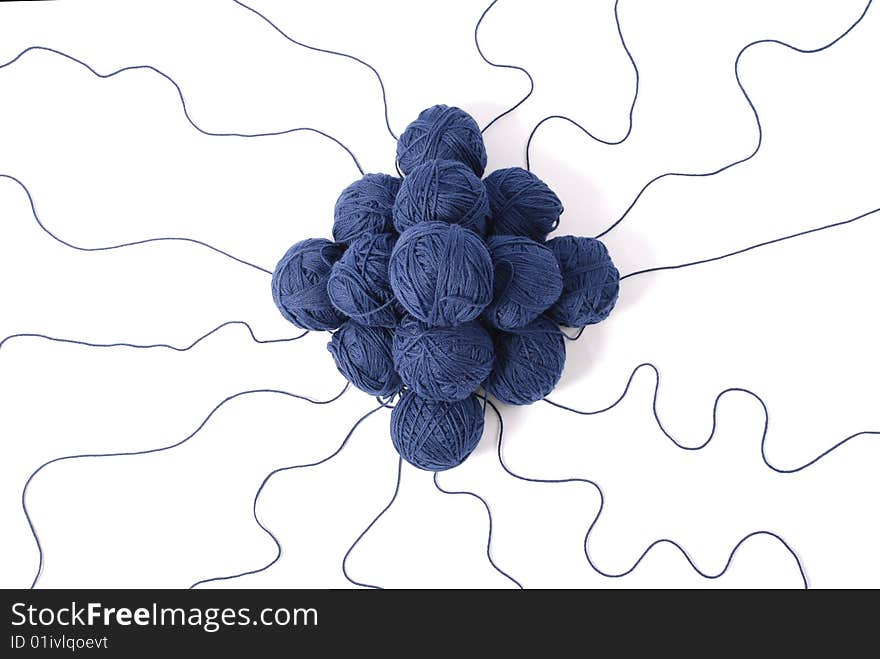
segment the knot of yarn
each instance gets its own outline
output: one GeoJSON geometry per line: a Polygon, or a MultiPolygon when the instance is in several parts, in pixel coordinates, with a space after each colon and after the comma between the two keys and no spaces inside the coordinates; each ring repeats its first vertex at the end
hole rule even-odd
{"type": "Polygon", "coordinates": [[[560,325],[571,327],[581,327],[597,323],[607,318],[615,306],[619,292],[620,275],[613,263],[604,244],[598,240],[587,237],[561,236],[548,241],[547,245],[555,254],[561,268],[563,280],[563,289],[558,301],[548,310],[547,316],[560,325]]]}
{"type": "Polygon", "coordinates": [[[343,252],[343,247],[325,239],[306,239],[295,244],[286,252],[277,265],[273,275],[271,288],[274,302],[283,316],[289,321],[298,327],[309,330],[332,330],[340,326],[347,319],[331,303],[327,290],[327,285],[333,264],[340,258],[343,252]]]}
{"type": "Polygon", "coordinates": [[[406,175],[410,174],[414,168],[428,161],[437,159],[454,160],[464,163],[480,178],[483,174],[487,161],[487,156],[481,132],[477,123],[469,114],[458,108],[444,105],[436,105],[421,112],[416,120],[409,124],[400,137],[397,144],[397,160],[401,171],[406,175]]]}
{"type": "Polygon", "coordinates": [[[387,328],[366,326],[350,320],[342,325],[333,335],[327,347],[338,369],[347,380],[363,391],[373,396],[388,397],[398,392],[401,388],[401,381],[394,367],[392,355],[392,332],[387,328]]]}
{"type": "Polygon", "coordinates": [[[397,306],[388,277],[388,264],[397,236],[385,233],[365,236],[353,241],[343,255],[333,266],[327,285],[327,292],[332,303],[341,313],[363,324],[393,328],[397,323],[397,306]]]}
{"type": "Polygon", "coordinates": [[[485,234],[490,213],[489,202],[485,186],[469,167],[459,162],[450,160],[431,160],[416,167],[406,176],[394,202],[393,219],[395,228],[401,232],[420,222],[439,221],[459,224],[479,234],[485,234]]]}
{"type": "Polygon", "coordinates": [[[391,436],[393,444],[400,456],[416,467],[435,472],[450,469],[462,463],[476,447],[482,436],[484,424],[482,405],[475,395],[471,395],[463,400],[451,402],[431,401],[411,391],[404,391],[391,414],[391,436]]]}
{"type": "Polygon", "coordinates": [[[540,179],[530,171],[517,167],[495,170],[484,180],[490,203],[494,223],[493,230],[496,235],[516,235],[525,236],[540,242],[544,241],[549,233],[557,227],[564,208],[556,194],[540,179]]]}
{"type": "Polygon", "coordinates": [[[416,393],[428,399],[447,402],[464,399],[477,390],[491,371],[494,358],[492,339],[486,330],[476,322],[465,323],[456,327],[431,327],[412,317],[408,316],[401,321],[394,334],[392,353],[395,367],[403,382],[416,393]]]}
{"type": "Polygon", "coordinates": [[[334,210],[333,235],[336,242],[347,243],[365,235],[389,232],[393,230],[392,208],[401,184],[401,179],[384,174],[367,174],[344,189],[337,201],[334,210]]]}
{"type": "Polygon", "coordinates": [[[494,265],[494,289],[493,300],[483,312],[483,318],[488,325],[502,330],[518,328],[527,325],[558,300],[562,290],[562,276],[554,253],[543,245],[523,236],[493,236],[486,242],[494,265]]]}
{"type": "Polygon", "coordinates": [[[492,300],[493,271],[491,258],[483,240],[473,232],[458,225],[439,222],[423,222],[402,233],[393,250],[389,264],[389,278],[396,297],[405,310],[420,320],[434,326],[458,325],[475,319],[492,300]]]}

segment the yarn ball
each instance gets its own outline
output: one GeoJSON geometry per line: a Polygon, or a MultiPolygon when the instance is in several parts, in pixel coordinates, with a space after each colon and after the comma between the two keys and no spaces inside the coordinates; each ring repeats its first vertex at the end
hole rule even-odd
{"type": "Polygon", "coordinates": [[[469,114],[459,108],[442,105],[436,105],[421,112],[416,120],[409,124],[398,140],[397,149],[397,161],[402,172],[408,175],[418,166],[430,160],[442,159],[459,161],[467,165],[478,177],[482,177],[487,161],[487,155],[481,132],[477,123],[469,114]]]}
{"type": "Polygon", "coordinates": [[[373,396],[387,397],[397,393],[402,387],[401,381],[394,369],[392,354],[392,332],[386,328],[365,326],[350,320],[344,323],[333,335],[327,346],[341,374],[357,388],[373,396]]]}
{"type": "Polygon", "coordinates": [[[476,322],[465,323],[456,327],[431,327],[408,315],[401,322],[394,333],[392,353],[394,365],[404,384],[425,399],[449,402],[466,398],[476,390],[491,371],[494,357],[493,342],[487,331],[476,322]]]}
{"type": "Polygon", "coordinates": [[[498,332],[495,337],[495,350],[496,356],[494,369],[484,384],[485,390],[500,401],[514,405],[526,405],[542,399],[552,391],[560,379],[565,363],[565,348],[563,333],[554,323],[544,317],[540,317],[527,326],[507,332],[498,332]]]}
{"type": "Polygon", "coordinates": [[[451,326],[474,320],[491,301],[493,276],[491,257],[482,239],[473,232],[458,225],[441,222],[423,222],[402,233],[395,246],[389,264],[389,279],[398,301],[410,314],[432,326],[451,326]]]}
{"type": "Polygon", "coordinates": [[[346,243],[365,235],[372,234],[385,233],[393,230],[392,207],[401,184],[401,179],[384,174],[367,174],[358,180],[346,187],[337,200],[334,211],[333,236],[336,241],[346,243]]]}
{"type": "Polygon", "coordinates": [[[562,275],[554,253],[543,245],[523,236],[493,236],[486,242],[494,265],[494,293],[493,300],[483,313],[483,318],[488,325],[502,330],[513,329],[527,325],[557,301],[562,291],[562,275]]]}
{"type": "Polygon", "coordinates": [[[414,168],[403,181],[393,206],[393,222],[397,230],[402,232],[419,222],[428,221],[440,221],[459,224],[480,234],[485,234],[490,213],[488,196],[481,180],[465,164],[450,160],[431,160],[414,168]]]}
{"type": "Polygon", "coordinates": [[[431,401],[420,396],[415,392],[407,390],[402,395],[391,413],[391,437],[394,446],[402,458],[414,466],[427,471],[442,471],[459,465],[470,455],[481,439],[484,425],[483,410],[477,397],[473,395],[460,401],[448,402],[431,401]]]}
{"type": "Polygon", "coordinates": [[[388,277],[388,264],[396,239],[396,235],[389,234],[366,235],[353,241],[344,254],[333,266],[327,285],[327,290],[330,300],[337,310],[362,324],[386,327],[394,327],[397,322],[397,308],[388,277]]]}
{"type": "Polygon", "coordinates": [[[564,209],[560,199],[542,180],[527,170],[517,167],[495,170],[484,181],[489,198],[494,225],[493,232],[498,235],[519,235],[528,237],[540,242],[545,240],[547,235],[558,226],[560,216],[564,209]]]}
{"type": "Polygon", "coordinates": [[[278,263],[273,274],[271,287],[274,302],[283,316],[289,321],[300,328],[310,330],[330,330],[338,327],[347,319],[331,304],[327,291],[327,284],[332,266],[343,254],[344,247],[325,239],[307,239],[293,245],[285,254],[278,263]]]}
{"type": "Polygon", "coordinates": [[[610,257],[604,244],[596,239],[587,237],[561,236],[548,241],[547,246],[554,252],[561,268],[563,279],[563,291],[558,301],[548,310],[546,315],[560,325],[571,327],[581,327],[599,322],[607,318],[615,306],[619,292],[620,275],[610,257]]]}

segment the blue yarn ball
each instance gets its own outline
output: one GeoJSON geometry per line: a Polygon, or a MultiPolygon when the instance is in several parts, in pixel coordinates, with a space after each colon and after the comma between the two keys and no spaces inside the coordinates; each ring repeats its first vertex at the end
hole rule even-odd
{"type": "Polygon", "coordinates": [[[498,332],[495,337],[495,350],[496,356],[494,369],[484,384],[485,390],[500,401],[514,405],[526,405],[542,399],[554,389],[560,378],[565,364],[565,348],[563,334],[554,323],[544,317],[540,317],[527,326],[507,332],[498,332]]]}
{"type": "Polygon", "coordinates": [[[547,246],[554,252],[561,268],[563,279],[563,291],[558,301],[545,314],[558,324],[569,327],[581,327],[599,322],[607,318],[615,306],[619,292],[620,275],[610,257],[604,244],[596,239],[587,237],[561,236],[548,241],[547,246]]]}
{"type": "Polygon", "coordinates": [[[532,173],[519,167],[495,170],[484,181],[489,198],[493,220],[493,232],[498,235],[519,235],[528,237],[540,242],[544,241],[547,235],[558,226],[560,216],[564,209],[557,195],[540,179],[532,173]]]}
{"type": "Polygon", "coordinates": [[[557,301],[562,291],[562,276],[554,253],[545,246],[525,237],[517,236],[494,236],[488,239],[487,244],[494,266],[494,295],[492,303],[484,310],[482,317],[488,325],[502,330],[513,329],[527,325],[557,301]]]}
{"type": "Polygon", "coordinates": [[[394,446],[402,458],[414,466],[427,471],[442,471],[460,465],[477,446],[482,436],[484,424],[484,414],[479,400],[474,394],[460,401],[450,402],[430,401],[407,389],[402,395],[391,413],[391,437],[394,446]]]}
{"type": "Polygon", "coordinates": [[[393,250],[389,265],[389,279],[398,301],[410,314],[432,326],[451,326],[474,320],[491,301],[493,276],[491,257],[482,239],[473,232],[458,225],[441,222],[423,222],[402,233],[393,250]]]}
{"type": "Polygon", "coordinates": [[[386,328],[365,326],[350,320],[344,323],[333,335],[327,347],[333,358],[340,373],[357,388],[371,395],[385,397],[393,395],[401,389],[402,383],[394,369],[392,355],[392,332],[386,328]]]}
{"type": "Polygon", "coordinates": [[[394,333],[392,353],[395,367],[405,385],[421,396],[430,400],[449,402],[466,398],[476,391],[491,371],[494,357],[493,342],[487,331],[476,322],[465,323],[456,327],[431,327],[408,315],[401,322],[394,333]]]}
{"type": "Polygon", "coordinates": [[[432,160],[418,166],[404,179],[394,203],[393,212],[394,227],[401,232],[420,222],[429,221],[440,221],[459,224],[479,234],[485,234],[490,213],[488,197],[482,181],[464,164],[449,160],[432,160]]]}
{"type": "Polygon", "coordinates": [[[464,163],[480,178],[483,174],[487,160],[486,150],[479,127],[474,119],[467,113],[459,108],[442,105],[436,105],[421,112],[416,120],[408,126],[398,140],[397,151],[398,164],[402,172],[408,175],[418,166],[430,160],[440,159],[455,160],[464,163]]]}
{"type": "Polygon", "coordinates": [[[337,200],[334,211],[333,235],[335,240],[342,243],[348,243],[355,239],[365,235],[389,232],[393,230],[392,207],[401,184],[401,179],[384,174],[368,174],[346,187],[337,200]]]}
{"type": "Polygon", "coordinates": [[[273,274],[271,287],[274,302],[283,316],[289,321],[300,328],[310,330],[330,330],[338,327],[347,319],[331,304],[327,291],[327,285],[332,265],[343,255],[344,247],[325,239],[307,239],[293,245],[279,261],[273,274]]]}
{"type": "Polygon", "coordinates": [[[333,266],[327,285],[327,291],[331,302],[340,312],[362,324],[386,327],[394,327],[397,323],[397,307],[388,277],[388,264],[396,239],[396,235],[389,234],[366,235],[353,241],[344,254],[333,266]]]}

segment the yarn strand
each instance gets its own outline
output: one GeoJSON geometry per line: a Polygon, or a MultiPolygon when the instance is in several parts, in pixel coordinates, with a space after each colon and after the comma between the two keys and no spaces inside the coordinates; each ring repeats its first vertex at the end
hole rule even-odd
{"type": "Polygon", "coordinates": [[[264,489],[268,483],[275,475],[292,470],[315,467],[328,462],[339,454],[346,446],[360,424],[376,412],[386,406],[381,404],[359,418],[348,431],[340,445],[329,455],[315,462],[282,467],[274,469],[264,477],[254,496],[252,512],[254,520],[263,532],[271,539],[275,546],[276,553],[273,559],[261,567],[226,576],[208,578],[197,581],[188,588],[194,589],[201,585],[214,582],[231,580],[246,576],[258,574],[271,568],[282,557],[282,545],[272,531],[260,520],[257,510],[259,499],[264,489]]]}
{"type": "Polygon", "coordinates": [[[762,530],[751,532],[739,540],[730,552],[724,565],[717,573],[703,571],[693,560],[683,546],[674,540],[663,538],[654,541],[645,549],[631,567],[616,573],[605,571],[595,564],[589,550],[589,539],[604,509],[605,497],[603,490],[595,481],[585,478],[575,477],[556,479],[546,479],[524,476],[510,469],[504,460],[502,447],[503,437],[503,421],[500,412],[491,401],[487,401],[492,408],[499,421],[499,433],[497,445],[497,454],[500,465],[509,475],[521,481],[544,484],[585,483],[596,489],[600,499],[600,504],[597,512],[584,537],[583,548],[587,562],[594,571],[607,578],[618,579],[631,574],[655,546],[663,544],[671,545],[681,553],[695,572],[705,579],[715,580],[727,573],[737,552],[747,540],[757,536],[768,536],[778,541],[792,557],[796,564],[804,590],[809,589],[809,584],[804,567],[798,555],[786,540],[775,532],[762,530]]]}
{"type": "Polygon", "coordinates": [[[487,501],[477,493],[465,490],[457,491],[444,489],[438,482],[439,472],[434,472],[433,481],[436,488],[441,492],[448,495],[466,495],[475,498],[481,502],[487,513],[488,519],[488,534],[486,548],[486,556],[493,569],[513,583],[518,589],[523,590],[523,585],[516,579],[499,567],[494,560],[491,554],[491,548],[493,529],[493,523],[491,510],[487,501]]]}
{"type": "Polygon", "coordinates": [[[64,461],[77,460],[89,458],[104,458],[140,456],[169,451],[186,443],[197,435],[207,424],[214,415],[218,411],[226,404],[238,398],[259,394],[279,395],[318,405],[325,405],[337,401],[347,390],[349,386],[347,382],[342,390],[330,399],[322,400],[316,400],[304,395],[276,389],[254,389],[241,391],[226,397],[216,405],[212,409],[193,431],[181,440],[167,445],[143,450],[103,453],[86,453],[69,455],[53,458],[43,463],[33,471],[27,479],[23,487],[21,497],[21,504],[23,512],[37,547],[39,558],[38,567],[30,588],[35,589],[43,570],[44,562],[44,553],[35,524],[27,508],[27,494],[30,486],[38,474],[50,465],[64,461]]]}
{"type": "Polygon", "coordinates": [[[342,560],[342,571],[345,578],[353,585],[368,589],[378,590],[382,590],[383,587],[360,582],[352,578],[349,574],[347,568],[347,562],[354,549],[379,520],[391,507],[395,501],[399,493],[401,479],[403,459],[398,457],[398,464],[396,482],[392,497],[387,504],[372,520],[367,526],[358,536],[346,552],[342,560]]]}
{"type": "Polygon", "coordinates": [[[175,89],[180,100],[185,118],[192,127],[203,135],[214,137],[228,137],[249,138],[274,137],[301,132],[311,132],[330,140],[346,152],[362,175],[365,173],[353,151],[337,138],[319,129],[310,127],[299,127],[259,133],[221,132],[210,131],[199,126],[191,116],[187,107],[185,98],[181,87],[172,77],[152,65],[136,65],[123,67],[106,74],[102,74],[82,60],[54,48],[41,46],[31,46],[22,51],[12,59],[0,65],[0,70],[13,64],[26,54],[33,51],[40,51],[55,54],[80,65],[97,77],[104,79],[108,79],[122,73],[141,70],[150,71],[157,74],[169,82],[175,89]]]}
{"type": "Polygon", "coordinates": [[[763,141],[763,131],[759,114],[742,81],[739,69],[740,62],[745,53],[753,47],[765,44],[778,45],[801,54],[814,54],[822,52],[832,47],[852,32],[864,19],[872,4],[873,0],[868,0],[867,4],[856,20],[841,34],[831,41],[821,46],[811,49],[801,48],[776,39],[762,39],[750,42],[740,50],[735,59],[734,66],[734,73],[737,84],[754,116],[757,130],[757,142],[753,151],[746,156],[726,165],[708,172],[699,173],[667,172],[654,177],[645,184],[621,216],[607,228],[595,237],[600,239],[618,226],[628,215],[648,188],[658,181],[668,177],[706,178],[714,176],[746,162],[755,157],[761,148],[763,141]]]}

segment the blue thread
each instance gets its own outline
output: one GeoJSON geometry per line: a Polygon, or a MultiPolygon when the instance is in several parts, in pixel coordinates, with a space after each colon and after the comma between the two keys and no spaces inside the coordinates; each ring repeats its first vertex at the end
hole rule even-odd
{"type": "Polygon", "coordinates": [[[487,392],[502,402],[513,405],[527,405],[542,399],[554,389],[560,378],[565,364],[565,345],[562,333],[555,324],[542,316],[525,327],[495,334],[495,367],[483,386],[487,392]]]}
{"type": "Polygon", "coordinates": [[[469,114],[459,108],[442,105],[436,105],[421,112],[416,120],[409,124],[398,140],[397,151],[397,162],[403,173],[408,175],[414,168],[430,160],[442,159],[459,161],[469,166],[478,177],[482,177],[487,161],[487,156],[479,126],[469,114]]]}
{"type": "Polygon", "coordinates": [[[497,235],[516,235],[528,237],[542,243],[549,233],[557,228],[564,207],[558,197],[542,180],[527,170],[517,167],[512,167],[494,171],[485,179],[485,186],[490,200],[493,222],[493,233],[497,235]]]}
{"type": "Polygon", "coordinates": [[[491,258],[483,241],[475,233],[458,225],[439,222],[418,223],[402,234],[393,250],[389,266],[389,278],[398,301],[410,314],[430,325],[451,326],[476,319],[492,299],[493,271],[491,258]]]}
{"type": "Polygon", "coordinates": [[[331,304],[327,291],[327,284],[333,263],[341,257],[344,248],[325,239],[306,239],[295,244],[288,250],[279,262],[273,275],[271,288],[274,302],[284,318],[298,327],[311,330],[325,330],[336,329],[345,321],[345,317],[331,304]]]}
{"type": "Polygon", "coordinates": [[[327,346],[340,373],[360,390],[377,397],[386,398],[395,394],[401,389],[401,379],[395,371],[392,356],[392,331],[383,327],[369,327],[353,321],[346,321],[333,335],[327,346]]]}
{"type": "Polygon", "coordinates": [[[334,213],[333,236],[336,241],[347,244],[362,236],[386,233],[394,230],[392,214],[392,207],[401,184],[401,179],[384,174],[379,173],[366,175],[345,188],[336,202],[334,213]]]}
{"type": "Polygon", "coordinates": [[[357,420],[348,432],[339,446],[328,456],[312,463],[293,465],[274,469],[265,476],[257,490],[254,497],[252,509],[253,518],[262,531],[269,536],[275,546],[276,553],[272,560],[261,567],[226,576],[208,578],[200,580],[192,584],[188,589],[194,589],[198,586],[213,582],[230,580],[263,572],[269,569],[281,558],[282,548],[281,543],[268,527],[263,524],[257,512],[257,507],[259,499],[268,482],[277,474],[297,469],[309,468],[321,465],[336,457],[346,446],[360,424],[376,412],[385,407],[381,405],[366,413],[357,420]]]}
{"type": "Polygon", "coordinates": [[[481,235],[486,233],[490,213],[487,192],[482,182],[466,164],[452,160],[431,160],[412,169],[404,180],[394,204],[393,213],[394,226],[401,233],[419,222],[440,221],[459,224],[481,235]]]}
{"type": "Polygon", "coordinates": [[[379,512],[362,532],[358,536],[346,552],[342,561],[342,571],[345,578],[354,585],[369,589],[381,590],[382,587],[361,582],[355,580],[348,574],[347,567],[347,562],[351,554],[355,548],[363,538],[373,527],[379,520],[391,507],[397,498],[400,488],[403,458],[398,458],[398,464],[395,488],[391,498],[386,506],[379,512]]]}
{"type": "Polygon", "coordinates": [[[393,354],[394,366],[405,384],[419,395],[430,400],[449,402],[464,399],[476,391],[491,371],[494,358],[493,340],[483,327],[474,321],[454,327],[431,327],[408,315],[396,329],[393,339],[393,354]]]}
{"type": "Polygon", "coordinates": [[[560,298],[547,312],[547,316],[560,325],[570,327],[582,327],[600,322],[608,317],[617,302],[619,292],[620,276],[603,243],[595,239],[586,237],[560,236],[546,243],[556,256],[562,272],[563,288],[560,298]]]}
{"type": "Polygon", "coordinates": [[[381,327],[394,327],[397,323],[398,310],[388,276],[388,264],[397,236],[391,234],[365,235],[352,242],[341,258],[333,264],[327,284],[327,294],[331,303],[338,311],[362,324],[381,327]]]}
{"type": "Polygon", "coordinates": [[[493,236],[486,242],[494,265],[493,300],[483,313],[482,320],[492,327],[504,330],[522,327],[531,322],[558,300],[563,288],[562,274],[555,255],[549,248],[524,237],[516,236],[493,236]]]}
{"type": "Polygon", "coordinates": [[[429,471],[443,471],[460,465],[476,447],[482,437],[484,421],[484,412],[477,397],[473,394],[463,400],[451,402],[430,401],[411,391],[405,390],[391,413],[391,439],[400,456],[415,467],[429,471]]]}

